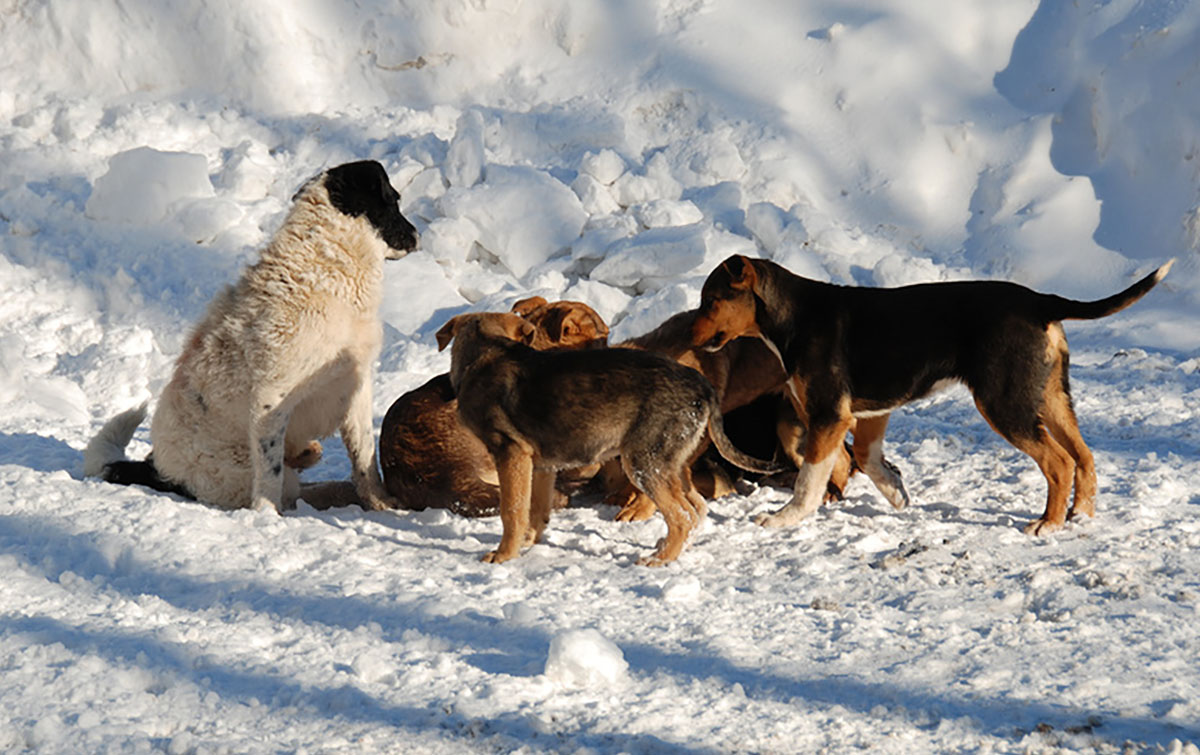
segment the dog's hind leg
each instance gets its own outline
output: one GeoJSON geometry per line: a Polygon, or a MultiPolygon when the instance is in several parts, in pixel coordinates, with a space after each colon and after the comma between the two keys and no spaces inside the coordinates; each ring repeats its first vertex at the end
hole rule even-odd
{"type": "Polygon", "coordinates": [[[1070,454],[1052,435],[1031,410],[1022,422],[1022,413],[1013,411],[1012,407],[993,413],[976,397],[977,407],[993,428],[1014,446],[1031,457],[1045,476],[1048,486],[1046,507],[1042,516],[1025,527],[1025,534],[1038,535],[1049,534],[1062,528],[1066,517],[1067,499],[1070,492],[1075,470],[1075,464],[1070,454]]]}
{"type": "Polygon", "coordinates": [[[667,535],[659,541],[656,553],[638,560],[638,565],[651,566],[661,566],[676,560],[686,545],[688,537],[693,527],[693,505],[685,495],[682,482],[677,476],[668,480],[653,476],[643,476],[647,486],[646,493],[652,498],[667,524],[667,535]]]}
{"type": "Polygon", "coordinates": [[[1069,391],[1068,370],[1068,357],[1065,340],[1060,338],[1055,345],[1061,346],[1058,359],[1046,384],[1041,417],[1052,437],[1062,445],[1075,462],[1073,503],[1067,515],[1072,519],[1081,516],[1094,516],[1097,485],[1093,455],[1081,436],[1069,391]]]}
{"type": "Polygon", "coordinates": [[[502,535],[498,548],[486,554],[481,560],[491,563],[501,563],[519,555],[529,524],[531,504],[533,468],[532,454],[511,441],[493,453],[500,482],[500,516],[502,524],[502,535]]]}
{"type": "Polygon", "coordinates": [[[883,457],[882,449],[884,436],[890,415],[885,415],[857,418],[853,434],[853,452],[855,460],[875,486],[894,508],[902,509],[909,504],[910,499],[897,468],[883,457]]]}
{"type": "Polygon", "coordinates": [[[535,468],[532,474],[531,500],[529,517],[523,542],[524,546],[530,546],[540,542],[543,533],[549,521],[550,515],[556,492],[555,486],[557,475],[554,470],[541,470],[535,468]]]}

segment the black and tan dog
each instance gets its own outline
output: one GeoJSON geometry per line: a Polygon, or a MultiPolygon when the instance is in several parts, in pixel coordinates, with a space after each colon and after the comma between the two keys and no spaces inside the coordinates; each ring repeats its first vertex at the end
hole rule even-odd
{"type": "Polygon", "coordinates": [[[1011,282],[981,281],[920,284],[890,289],[843,287],[802,278],[769,261],[732,256],[714,270],[703,285],[700,312],[693,325],[693,344],[715,351],[738,336],[756,336],[775,349],[789,374],[788,388],[793,403],[808,432],[793,499],[781,510],[757,520],[765,526],[788,526],[810,515],[819,505],[836,453],[853,424],[855,461],[893,505],[902,506],[906,497],[894,471],[882,462],[882,439],[890,411],[953,381],[967,385],[982,415],[1001,436],[1034,459],[1049,483],[1046,511],[1024,529],[1029,534],[1045,534],[1061,528],[1067,516],[1067,498],[1075,484],[1070,516],[1093,515],[1097,487],[1093,458],[1080,434],[1069,393],[1067,344],[1060,321],[1067,319],[1095,319],[1118,312],[1144,296],[1168,273],[1171,261],[1119,294],[1088,303],[1036,292],[1011,282]]]}
{"type": "MultiPolygon", "coordinates": [[[[647,333],[621,342],[616,346],[644,350],[664,355],[698,371],[712,384],[718,397],[721,411],[726,417],[765,396],[782,394],[787,377],[780,362],[767,345],[755,338],[735,338],[718,350],[709,351],[692,345],[692,333],[698,310],[689,310],[674,315],[647,333]]],[[[624,479],[613,461],[605,466],[605,486],[610,492],[605,502],[621,506],[615,517],[616,521],[638,521],[653,517],[654,503],[624,479]]],[[[790,406],[773,411],[766,409],[769,425],[760,433],[775,440],[796,467],[800,466],[804,430],[790,406]]],[[[827,487],[826,499],[840,499],[848,480],[855,470],[849,450],[844,447],[839,450],[827,487]]],[[[719,470],[706,469],[703,460],[693,470],[697,487],[706,497],[715,498],[732,491],[732,482],[722,477],[719,470]]],[[[755,406],[755,414],[762,415],[763,409],[755,406]]]]}
{"type": "MultiPolygon", "coordinates": [[[[389,408],[382,422],[379,455],[386,490],[407,509],[445,508],[463,516],[478,517],[495,515],[499,512],[500,498],[496,468],[487,449],[480,440],[459,421],[455,396],[448,374],[441,374],[398,398],[389,408]]],[[[607,343],[608,329],[602,318],[588,305],[574,301],[547,302],[543,297],[533,297],[516,302],[511,310],[533,324],[535,331],[530,345],[537,349],[560,348],[574,349],[604,347],[607,343]]]]}
{"type": "Polygon", "coordinates": [[[772,466],[739,453],[725,436],[713,387],[698,372],[659,355],[627,349],[568,351],[538,351],[529,346],[537,330],[527,321],[505,312],[457,315],[436,333],[440,350],[453,340],[450,379],[457,395],[460,421],[481,439],[494,458],[499,475],[503,534],[498,548],[483,559],[497,564],[519,555],[520,547],[537,543],[548,521],[557,470],[600,463],[619,454],[627,477],[651,497],[666,521],[668,532],[653,555],[639,562],[651,566],[673,561],[684,548],[690,530],[706,516],[706,502],[692,487],[690,468],[707,434],[726,458],[751,471],[772,472],[772,466]]]}

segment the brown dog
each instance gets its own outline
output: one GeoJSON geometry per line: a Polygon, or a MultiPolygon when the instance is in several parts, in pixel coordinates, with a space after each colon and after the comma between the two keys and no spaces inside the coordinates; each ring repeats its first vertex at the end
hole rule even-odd
{"type": "Polygon", "coordinates": [[[700,311],[693,324],[693,344],[715,351],[738,336],[756,336],[776,350],[789,373],[787,389],[798,414],[809,430],[793,499],[782,510],[758,519],[765,526],[786,526],[802,520],[817,508],[838,448],[855,421],[853,451],[858,464],[892,505],[903,505],[898,477],[882,463],[882,439],[890,411],[951,381],[967,385],[981,414],[1000,435],[1034,459],[1048,481],[1048,499],[1044,514],[1024,529],[1029,534],[1045,534],[1061,528],[1067,516],[1067,498],[1075,484],[1070,516],[1093,515],[1096,480],[1093,457],[1080,435],[1069,392],[1067,342],[1060,322],[1065,319],[1095,319],[1118,312],[1144,296],[1167,274],[1172,261],[1118,294],[1088,303],[1035,292],[1015,283],[992,281],[933,283],[889,289],[843,287],[802,278],[769,261],[732,256],[711,273],[702,288],[700,311]]]}
{"type": "MultiPolygon", "coordinates": [[[[448,374],[442,374],[397,399],[383,418],[380,439],[380,461],[386,490],[408,509],[445,508],[464,516],[475,517],[495,515],[499,511],[500,495],[496,470],[491,457],[482,442],[459,422],[455,397],[448,374]]],[[[549,303],[541,296],[516,302],[512,309],[535,327],[531,345],[535,348],[588,348],[606,346],[608,329],[602,318],[590,307],[582,302],[564,301],[549,303]]]]}
{"type": "Polygon", "coordinates": [[[440,350],[453,340],[450,379],[458,398],[459,419],[487,445],[499,471],[503,534],[498,548],[483,559],[497,564],[519,555],[520,547],[538,542],[547,523],[557,470],[599,463],[619,454],[627,476],[655,502],[669,529],[654,555],[640,561],[647,565],[661,565],[677,558],[691,530],[706,515],[706,502],[692,487],[690,469],[707,434],[726,458],[748,470],[769,473],[772,466],[741,454],[724,435],[719,407],[713,387],[697,372],[659,355],[628,349],[538,351],[530,347],[537,330],[528,322],[510,314],[484,313],[453,317],[437,334],[440,350]]]}
{"type": "MultiPolygon", "coordinates": [[[[768,394],[777,394],[783,391],[787,378],[779,358],[761,340],[750,338],[733,339],[714,352],[692,346],[692,333],[698,310],[690,310],[673,316],[648,333],[622,342],[619,347],[640,349],[664,355],[698,371],[708,379],[718,394],[721,412],[726,415],[768,394]]],[[[611,472],[612,462],[605,466],[608,478],[606,485],[611,491],[607,502],[622,506],[615,518],[619,521],[636,521],[651,518],[655,505],[619,474],[611,472]]],[[[804,428],[790,408],[777,414],[773,430],[781,446],[797,468],[802,464],[799,448],[803,440],[804,428]]],[[[855,470],[850,451],[844,446],[838,453],[827,487],[827,498],[840,498],[850,477],[855,470]]],[[[708,497],[717,497],[730,490],[727,483],[714,479],[708,497]]]]}

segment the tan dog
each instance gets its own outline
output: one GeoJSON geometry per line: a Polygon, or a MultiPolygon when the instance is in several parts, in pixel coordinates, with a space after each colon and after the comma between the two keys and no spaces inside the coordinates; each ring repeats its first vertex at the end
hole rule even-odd
{"type": "Polygon", "coordinates": [[[1093,458],[1079,431],[1069,391],[1067,346],[1062,319],[1095,319],[1118,312],[1147,294],[1170,270],[1171,261],[1120,293],[1093,302],[1080,302],[999,281],[972,281],[922,284],[890,289],[843,287],[803,278],[770,261],[732,256],[714,270],[703,285],[701,307],[693,325],[693,345],[715,351],[740,336],[755,336],[777,351],[788,372],[789,397],[808,429],[803,460],[792,501],[779,511],[759,518],[759,524],[776,527],[797,523],[817,509],[825,483],[847,430],[854,426],[856,460],[881,493],[898,509],[908,501],[896,473],[881,463],[883,433],[892,410],[952,382],[962,382],[971,390],[978,410],[1000,435],[1035,461],[1048,482],[1046,511],[1024,529],[1028,534],[1046,534],[1062,528],[1068,514],[1067,501],[1074,483],[1071,517],[1092,516],[1097,485],[1093,458]]]}
{"type": "MultiPolygon", "coordinates": [[[[782,394],[787,376],[777,356],[760,340],[747,338],[733,339],[718,351],[709,351],[692,346],[692,329],[699,310],[690,310],[673,316],[649,333],[621,342],[618,347],[640,349],[664,355],[698,371],[706,377],[716,390],[722,413],[726,415],[768,394],[782,394]]],[[[611,490],[607,502],[621,506],[615,518],[619,521],[636,521],[650,518],[654,512],[654,503],[631,486],[611,461],[606,467],[606,487],[611,490]]],[[[769,432],[777,437],[781,446],[797,468],[803,463],[800,454],[805,429],[791,410],[779,412],[769,432]]],[[[850,477],[856,469],[849,450],[843,447],[839,453],[827,486],[827,498],[840,498],[850,477]]],[[[730,483],[715,476],[704,491],[712,499],[733,491],[730,483]]],[[[699,464],[692,475],[699,476],[699,464]]]]}
{"type": "Polygon", "coordinates": [[[453,341],[450,379],[458,398],[458,411],[461,422],[480,438],[494,458],[499,475],[503,532],[499,547],[483,558],[495,564],[516,557],[523,546],[538,542],[548,521],[557,470],[599,463],[619,454],[627,477],[653,500],[667,523],[667,534],[654,554],[639,563],[658,566],[678,558],[693,527],[706,515],[706,503],[691,485],[690,467],[707,435],[727,459],[752,471],[769,472],[774,469],[737,451],[724,435],[714,388],[697,372],[659,355],[628,349],[601,349],[577,351],[539,351],[530,347],[537,331],[529,322],[510,314],[484,313],[455,316],[437,332],[439,350],[453,341]]]}
{"type": "MultiPolygon", "coordinates": [[[[398,398],[390,407],[383,420],[380,438],[380,459],[385,487],[406,509],[445,508],[465,516],[491,516],[499,512],[500,492],[495,465],[484,444],[458,420],[455,396],[448,374],[442,374],[398,398]]],[[[565,301],[549,303],[540,296],[516,302],[512,309],[536,328],[530,345],[537,349],[558,348],[574,349],[602,347],[607,344],[608,328],[600,316],[583,302],[565,301]]]]}
{"type": "Polygon", "coordinates": [[[416,230],[398,210],[399,197],[379,162],[361,161],[332,168],[302,186],[281,229],[236,284],[219,293],[191,335],[158,402],[151,427],[152,457],[142,462],[123,461],[124,449],[145,412],[145,406],[111,420],[85,451],[85,471],[113,482],[135,483],[186,495],[221,507],[281,510],[293,504],[300,490],[295,468],[315,463],[321,448],[312,441],[340,430],[352,465],[352,479],[358,496],[370,509],[388,506],[374,454],[371,379],[383,332],[378,316],[384,260],[401,258],[417,244],[416,230]]]}

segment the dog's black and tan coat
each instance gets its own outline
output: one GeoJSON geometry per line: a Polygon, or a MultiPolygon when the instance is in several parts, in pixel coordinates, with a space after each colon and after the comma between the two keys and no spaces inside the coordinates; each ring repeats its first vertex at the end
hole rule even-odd
{"type": "Polygon", "coordinates": [[[1060,322],[1067,319],[1094,319],[1116,313],[1143,297],[1169,272],[1170,262],[1118,294],[1097,301],[1082,302],[1036,292],[1014,283],[993,281],[931,283],[888,289],[837,286],[800,277],[770,261],[733,256],[711,272],[702,289],[700,313],[693,326],[693,344],[715,350],[737,336],[757,336],[777,351],[787,372],[790,398],[808,429],[801,472],[796,481],[794,497],[782,510],[759,518],[760,525],[787,526],[802,520],[818,508],[835,454],[853,425],[855,460],[893,506],[901,507],[909,500],[896,472],[881,460],[882,439],[891,410],[930,393],[948,381],[961,382],[970,389],[980,413],[1001,436],[1034,459],[1049,483],[1045,513],[1025,528],[1032,535],[1060,530],[1068,515],[1067,499],[1075,486],[1070,516],[1093,515],[1097,488],[1093,458],[1078,429],[1069,389],[1067,343],[1060,322]]]}
{"type": "Polygon", "coordinates": [[[660,355],[627,349],[602,349],[578,351],[539,351],[528,346],[537,332],[529,322],[508,313],[478,313],[453,317],[437,334],[439,349],[453,341],[450,380],[457,395],[460,421],[481,439],[494,458],[499,477],[502,536],[499,547],[483,558],[496,564],[519,555],[521,547],[537,543],[548,521],[557,470],[599,463],[619,454],[627,478],[652,499],[667,523],[667,534],[654,554],[640,563],[659,566],[678,557],[692,528],[706,515],[706,502],[692,487],[690,470],[707,433],[723,456],[750,471],[773,472],[772,466],[744,455],[725,437],[715,391],[700,373],[660,355]]]}

